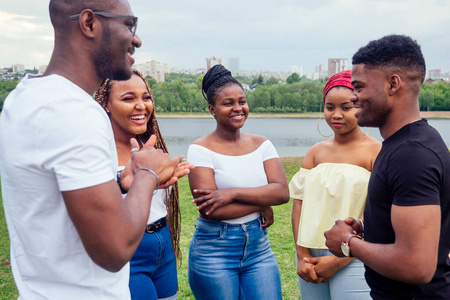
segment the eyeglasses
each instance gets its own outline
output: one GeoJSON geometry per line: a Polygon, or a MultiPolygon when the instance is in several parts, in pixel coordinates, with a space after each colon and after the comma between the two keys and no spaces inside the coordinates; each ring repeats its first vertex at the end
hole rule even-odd
{"type": "MultiPolygon", "coordinates": [[[[133,36],[134,36],[136,31],[137,25],[138,17],[127,15],[123,15],[105,12],[93,12],[95,16],[96,15],[101,16],[107,18],[124,18],[132,20],[133,22],[132,24],[128,25],[129,29],[133,36]]],[[[80,18],[81,13],[70,16],[71,21],[72,20],[76,20],[80,18]]]]}

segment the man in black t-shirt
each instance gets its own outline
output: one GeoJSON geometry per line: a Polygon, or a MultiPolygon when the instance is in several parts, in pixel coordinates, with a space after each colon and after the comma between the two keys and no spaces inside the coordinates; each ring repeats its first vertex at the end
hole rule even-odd
{"type": "Polygon", "coordinates": [[[361,220],[347,219],[343,221],[338,220],[331,230],[325,232],[327,248],[337,256],[354,256],[364,262],[366,267],[366,279],[371,289],[371,296],[375,299],[450,299],[450,154],[439,133],[420,117],[418,101],[419,92],[425,75],[425,62],[419,45],[409,37],[398,35],[390,35],[369,43],[353,56],[352,83],[355,89],[350,99],[354,104],[356,111],[355,115],[360,126],[378,127],[384,140],[382,148],[374,164],[369,186],[363,224],[361,220]]]}

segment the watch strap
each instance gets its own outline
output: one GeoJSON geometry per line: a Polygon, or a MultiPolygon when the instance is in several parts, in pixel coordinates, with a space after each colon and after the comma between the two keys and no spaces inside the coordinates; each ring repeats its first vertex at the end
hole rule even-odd
{"type": "Polygon", "coordinates": [[[350,241],[355,237],[359,238],[360,240],[361,238],[360,236],[355,234],[352,234],[348,236],[344,242],[347,246],[349,254],[349,257],[352,257],[350,247],[350,241]]]}

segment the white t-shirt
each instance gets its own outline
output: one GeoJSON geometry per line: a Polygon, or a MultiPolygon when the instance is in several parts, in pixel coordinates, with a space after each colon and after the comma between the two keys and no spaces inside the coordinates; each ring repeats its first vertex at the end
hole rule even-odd
{"type": "Polygon", "coordinates": [[[67,191],[85,188],[107,182],[115,178],[118,161],[110,122],[105,112],[86,92],[65,78],[57,75],[32,77],[27,75],[7,98],[0,119],[0,165],[3,202],[11,243],[11,267],[21,299],[129,299],[129,264],[116,273],[109,272],[95,264],[89,257],[71,220],[68,215],[61,191],[67,191]]]}
{"type": "MultiPolygon", "coordinates": [[[[254,151],[245,155],[235,156],[224,155],[217,153],[197,144],[191,144],[188,149],[187,158],[189,162],[197,167],[206,167],[214,170],[214,178],[217,189],[223,189],[239,187],[260,187],[268,184],[267,176],[264,169],[264,161],[279,157],[272,143],[268,139],[254,151]]],[[[242,224],[254,220],[260,216],[259,211],[245,216],[228,220],[222,220],[222,222],[233,224],[242,224]]]]}

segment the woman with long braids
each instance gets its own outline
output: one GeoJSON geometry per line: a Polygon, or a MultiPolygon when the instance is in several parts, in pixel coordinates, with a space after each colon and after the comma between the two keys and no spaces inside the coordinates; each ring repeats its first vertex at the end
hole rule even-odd
{"type": "MultiPolygon", "coordinates": [[[[330,229],[337,219],[343,219],[350,216],[358,220],[362,218],[366,199],[368,183],[374,161],[381,148],[381,143],[368,135],[361,132],[354,115],[355,109],[349,99],[353,89],[351,82],[351,71],[343,71],[331,76],[325,86],[323,94],[324,102],[324,118],[332,131],[331,138],[313,145],[306,155],[299,171],[292,179],[289,185],[291,196],[294,200],[292,216],[292,223],[298,263],[297,270],[302,300],[326,299],[348,299],[352,300],[371,299],[369,294],[370,290],[364,278],[364,267],[362,262],[351,257],[339,258],[330,253],[325,245],[324,231],[330,229]]],[[[320,130],[320,117],[318,125],[319,134],[323,135],[320,130]]]]}
{"type": "MultiPolygon", "coordinates": [[[[142,240],[130,263],[130,290],[132,299],[177,299],[177,266],[176,259],[181,260],[181,254],[179,245],[180,229],[180,218],[178,184],[176,183],[169,188],[159,190],[153,195],[147,226],[142,240]]],[[[110,117],[116,144],[119,164],[118,171],[118,177],[131,156],[131,152],[139,149],[131,149],[130,138],[136,138],[143,145],[148,141],[151,135],[156,135],[156,143],[154,147],[168,153],[167,147],[161,134],[155,114],[153,100],[150,89],[145,79],[139,72],[134,70],[131,78],[126,81],[115,81],[106,79],[95,95],[95,100],[103,107],[110,117]]]]}
{"type": "Polygon", "coordinates": [[[209,70],[203,78],[202,89],[210,111],[217,124],[214,131],[194,141],[188,149],[188,160],[197,167],[189,175],[190,188],[200,214],[190,246],[188,273],[190,286],[196,299],[214,300],[259,299],[282,299],[279,269],[267,236],[267,229],[273,222],[273,212],[270,206],[284,204],[290,199],[286,177],[277,153],[271,142],[264,137],[241,132],[249,112],[245,93],[240,83],[221,65],[216,65],[209,70]]]}

